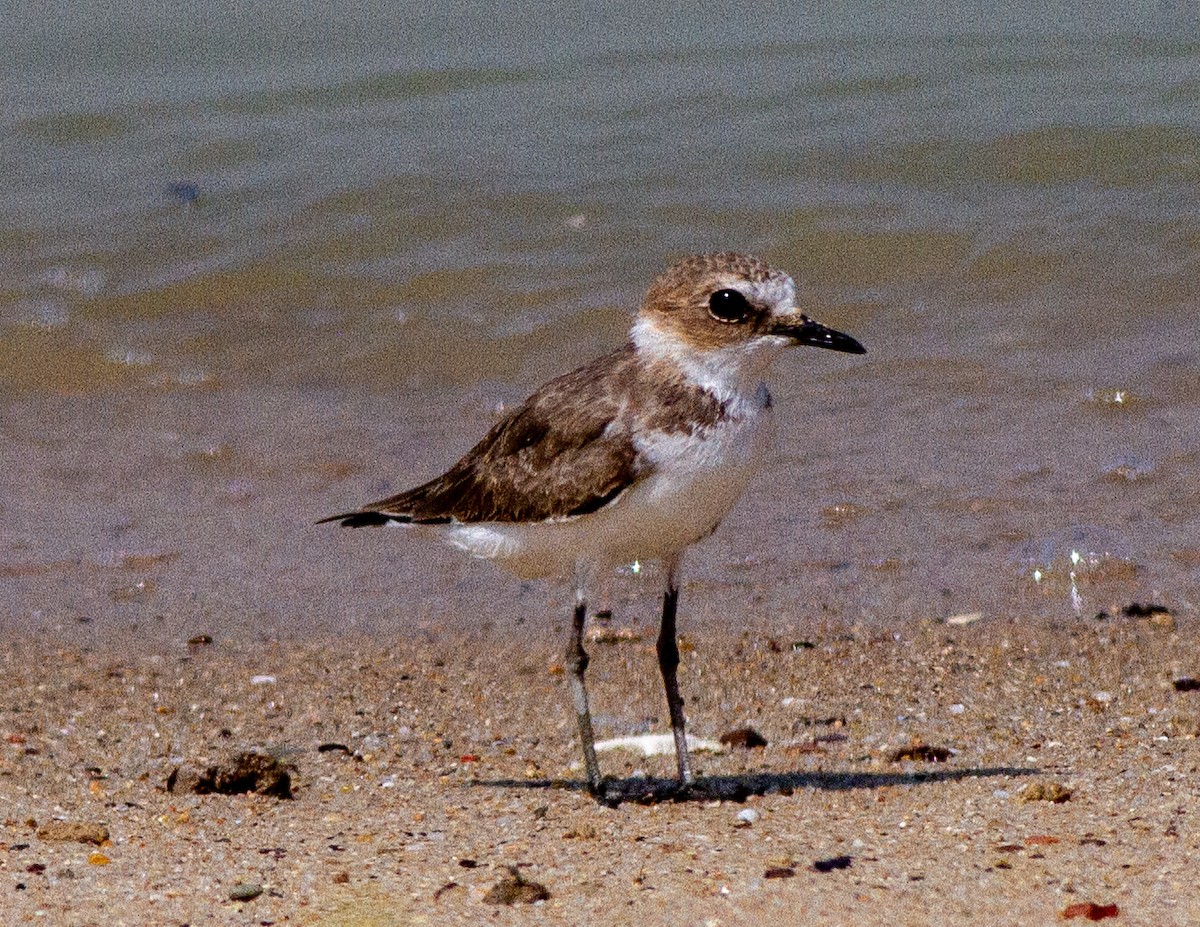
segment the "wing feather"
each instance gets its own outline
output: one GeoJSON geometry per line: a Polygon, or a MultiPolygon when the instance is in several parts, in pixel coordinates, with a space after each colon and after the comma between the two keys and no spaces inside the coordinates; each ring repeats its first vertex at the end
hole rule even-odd
{"type": "Polygon", "coordinates": [[[422,485],[363,507],[358,511],[326,518],[352,528],[395,521],[419,523],[533,522],[569,519],[598,510],[611,503],[650,471],[635,445],[612,381],[628,374],[633,349],[629,347],[549,382],[499,422],[462,459],[442,475],[422,485]]]}

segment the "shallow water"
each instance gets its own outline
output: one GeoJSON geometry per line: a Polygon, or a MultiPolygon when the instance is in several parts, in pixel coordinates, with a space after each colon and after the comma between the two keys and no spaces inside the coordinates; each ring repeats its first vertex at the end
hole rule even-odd
{"type": "MultiPolygon", "coordinates": [[[[1200,243],[1200,48],[1190,7],[1145,3],[1058,24],[1012,6],[980,4],[951,16],[918,5],[910,18],[816,10],[785,20],[766,5],[721,19],[620,8],[593,19],[521,5],[504,18],[428,3],[420,11],[287,13],[252,3],[237,17],[202,8],[185,21],[147,8],[118,14],[85,5],[50,16],[9,9],[0,54],[7,103],[0,114],[0,465],[0,571],[4,620],[36,628],[243,627],[270,632],[491,617],[513,622],[546,606],[545,593],[401,535],[315,529],[312,519],[434,475],[535,384],[619,343],[648,280],[678,254],[722,247],[758,252],[793,273],[809,314],[857,335],[871,351],[863,358],[794,351],[774,371],[781,452],[717,535],[690,556],[689,621],[721,620],[746,608],[874,619],[983,610],[1088,616],[1132,599],[1160,599],[1187,615],[1200,595],[1196,277],[1200,243]]],[[[615,583],[622,606],[648,617],[654,577],[615,583]]]]}

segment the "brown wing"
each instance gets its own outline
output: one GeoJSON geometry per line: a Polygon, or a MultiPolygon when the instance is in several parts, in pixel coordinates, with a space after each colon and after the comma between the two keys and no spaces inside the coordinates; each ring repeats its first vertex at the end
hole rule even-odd
{"type": "Polygon", "coordinates": [[[531,522],[569,518],[601,509],[648,472],[627,429],[621,426],[622,404],[610,387],[628,372],[633,350],[629,346],[574,372],[550,381],[493,427],[476,446],[444,474],[422,485],[363,507],[360,511],[330,517],[322,521],[340,520],[343,526],[358,527],[395,521],[420,523],[531,522]]]}

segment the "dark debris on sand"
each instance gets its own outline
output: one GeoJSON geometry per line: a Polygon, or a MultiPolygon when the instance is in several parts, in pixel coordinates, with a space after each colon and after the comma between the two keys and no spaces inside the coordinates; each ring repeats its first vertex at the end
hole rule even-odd
{"type": "Polygon", "coordinates": [[[551,898],[548,888],[540,883],[528,880],[521,876],[516,867],[511,867],[509,876],[493,885],[483,897],[485,903],[496,905],[511,905],[519,903],[530,904],[551,898]]]}
{"type": "Polygon", "coordinates": [[[939,763],[944,762],[950,758],[951,752],[948,748],[932,746],[918,742],[895,751],[888,757],[891,762],[918,761],[939,763]]]}
{"type": "Polygon", "coordinates": [[[292,799],[291,773],[295,771],[295,767],[266,754],[248,751],[237,754],[226,763],[213,765],[200,769],[177,767],[169,774],[166,784],[167,792],[192,792],[196,794],[235,794],[252,793],[284,799],[292,799]]]}
{"type": "Polygon", "coordinates": [[[719,737],[719,742],[731,748],[748,750],[765,748],[768,744],[767,739],[755,729],[747,726],[728,731],[719,737]]]}

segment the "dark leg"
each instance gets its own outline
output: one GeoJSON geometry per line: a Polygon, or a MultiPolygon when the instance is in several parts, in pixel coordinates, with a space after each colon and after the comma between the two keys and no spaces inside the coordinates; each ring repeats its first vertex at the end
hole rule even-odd
{"type": "Polygon", "coordinates": [[[586,617],[586,603],[581,595],[577,595],[573,618],[572,633],[565,657],[570,679],[572,698],[577,718],[584,757],[589,791],[597,795],[601,786],[601,778],[594,745],[594,738],[584,674],[590,660],[583,647],[583,634],[586,617]]]}
{"type": "Polygon", "coordinates": [[[680,659],[676,635],[676,615],[679,592],[677,582],[675,565],[669,565],[667,573],[667,586],[663,596],[663,607],[660,633],[657,643],[658,660],[664,682],[672,729],[675,743],[680,783],[684,785],[692,784],[693,779],[688,756],[683,705],[677,682],[677,669],[680,659]]]}

